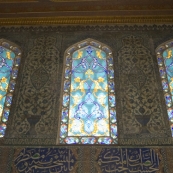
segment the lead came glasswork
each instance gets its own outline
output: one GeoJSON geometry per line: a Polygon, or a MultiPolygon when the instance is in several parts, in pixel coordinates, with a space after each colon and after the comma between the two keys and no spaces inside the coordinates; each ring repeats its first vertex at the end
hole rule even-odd
{"type": "Polygon", "coordinates": [[[66,51],[65,58],[66,56],[65,65],[64,88],[62,109],[62,113],[60,133],[60,143],[74,144],[112,144],[110,143],[117,144],[116,110],[115,91],[113,63],[113,59],[110,49],[103,45],[91,39],[88,39],[83,42],[77,44],[73,46],[66,51]],[[67,133],[66,131],[64,123],[68,122],[67,123],[67,133]]]}
{"type": "Polygon", "coordinates": [[[78,144],[79,142],[79,138],[77,137],[66,137],[65,140],[66,143],[69,144],[78,144]]]}
{"type": "Polygon", "coordinates": [[[161,68],[159,69],[161,78],[165,78],[166,77],[166,73],[164,68],[161,68]]]}
{"type": "Polygon", "coordinates": [[[81,138],[81,143],[84,144],[94,144],[96,141],[97,140],[93,137],[85,137],[81,138]]]}
{"type": "Polygon", "coordinates": [[[164,91],[167,92],[168,92],[168,84],[167,80],[162,80],[162,86],[164,91]]]}
{"type": "Polygon", "coordinates": [[[112,138],[108,137],[102,137],[98,138],[98,143],[101,144],[111,144],[112,142],[112,138]]]}
{"type": "Polygon", "coordinates": [[[16,47],[14,47],[12,43],[7,43],[5,40],[1,39],[0,40],[0,137],[2,137],[5,135],[6,125],[7,122],[9,117],[10,112],[10,108],[12,103],[13,94],[15,87],[16,82],[15,81],[17,77],[18,73],[18,69],[20,62],[21,55],[21,51],[16,47]]]}
{"type": "Polygon", "coordinates": [[[64,108],[62,111],[62,121],[63,123],[67,123],[68,121],[68,109],[64,108]]]}
{"type": "Polygon", "coordinates": [[[169,94],[165,94],[165,98],[166,104],[169,108],[172,104],[171,96],[169,94]]]}
{"type": "Polygon", "coordinates": [[[173,47],[172,42],[167,42],[167,43],[161,46],[160,47],[162,48],[157,48],[156,52],[157,54],[158,65],[160,66],[159,70],[161,78],[162,78],[162,87],[165,94],[164,94],[166,106],[167,106],[168,119],[169,119],[171,131],[173,137],[173,103],[172,105],[173,97],[173,47]]]}
{"type": "Polygon", "coordinates": [[[60,135],[62,138],[66,137],[67,131],[67,125],[66,124],[62,124],[61,127],[61,128],[60,132],[61,130],[60,135]]]}

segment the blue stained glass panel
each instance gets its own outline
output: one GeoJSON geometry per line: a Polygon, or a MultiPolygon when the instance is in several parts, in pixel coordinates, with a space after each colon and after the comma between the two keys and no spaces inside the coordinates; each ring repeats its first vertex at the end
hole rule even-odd
{"type": "Polygon", "coordinates": [[[111,124],[111,135],[113,138],[117,138],[117,125],[115,124],[111,124]]]}
{"type": "Polygon", "coordinates": [[[94,144],[96,141],[95,137],[86,137],[88,138],[84,137],[81,139],[81,143],[84,144],[94,144]]]}
{"type": "Polygon", "coordinates": [[[167,92],[168,90],[168,82],[166,80],[162,80],[162,86],[164,91],[167,92]]]}
{"type": "Polygon", "coordinates": [[[61,127],[60,132],[60,136],[63,138],[65,138],[67,131],[67,125],[66,124],[62,124],[61,127]]]}
{"type": "Polygon", "coordinates": [[[166,51],[165,49],[162,53],[162,56],[163,60],[161,60],[159,55],[158,61],[158,65],[161,66],[163,65],[162,62],[163,61],[164,63],[164,66],[159,69],[160,71],[161,78],[163,78],[162,81],[162,86],[163,90],[165,93],[164,98],[165,96],[165,101],[167,108],[168,117],[170,124],[172,136],[173,136],[173,110],[172,106],[173,96],[173,48],[166,45],[166,51]]]}
{"type": "MultiPolygon", "coordinates": [[[[12,69],[14,60],[15,54],[8,49],[4,48],[5,47],[0,46],[0,117],[2,117],[2,121],[5,122],[8,120],[8,116],[1,116],[3,115],[4,105],[5,107],[5,102],[7,102],[7,106],[10,106],[11,104],[12,97],[8,96],[7,97],[7,92],[9,85],[11,74],[12,69]]],[[[2,131],[5,130],[6,127],[2,125],[1,124],[1,132],[3,133],[2,131]]],[[[5,134],[5,131],[4,132],[5,134]]]]}
{"type": "Polygon", "coordinates": [[[101,144],[111,144],[112,143],[112,139],[109,137],[101,137],[98,139],[98,143],[101,144]]]}
{"type": "Polygon", "coordinates": [[[69,95],[68,94],[64,94],[63,97],[63,106],[66,107],[68,106],[69,100],[69,95]]]}
{"type": "MultiPolygon", "coordinates": [[[[2,113],[3,111],[6,98],[6,96],[10,80],[11,74],[12,69],[14,60],[15,54],[8,49],[4,48],[5,47],[0,46],[0,116],[2,116],[2,113]]],[[[8,96],[7,98],[7,102],[11,105],[11,100],[12,98],[8,96]]]]}
{"type": "Polygon", "coordinates": [[[87,47],[73,53],[72,60],[72,68],[71,83],[69,116],[68,133],[69,136],[109,136],[110,131],[109,130],[109,122],[108,105],[107,72],[106,53],[98,49],[91,46],[92,47],[87,47]]]}
{"type": "Polygon", "coordinates": [[[113,107],[111,110],[110,108],[110,119],[111,123],[115,123],[116,121],[116,111],[113,107]]]}
{"type": "Polygon", "coordinates": [[[163,62],[161,57],[159,57],[157,58],[158,62],[158,65],[161,66],[163,65],[163,62]]]}
{"type": "Polygon", "coordinates": [[[62,122],[64,123],[68,122],[68,109],[63,109],[62,112],[62,122]]]}
{"type": "Polygon", "coordinates": [[[0,137],[3,137],[5,135],[6,125],[7,124],[1,124],[0,127],[0,137]]]}
{"type": "Polygon", "coordinates": [[[79,143],[79,138],[75,137],[66,137],[65,142],[68,144],[75,144],[79,143]]]}
{"type": "Polygon", "coordinates": [[[159,70],[161,78],[165,78],[166,76],[166,72],[164,68],[160,68],[159,70]]]}
{"type": "Polygon", "coordinates": [[[113,144],[117,143],[116,108],[115,89],[114,76],[113,61],[113,57],[110,49],[105,46],[101,46],[100,44],[93,41],[89,42],[83,42],[72,47],[67,50],[65,56],[65,61],[63,91],[62,98],[63,96],[62,108],[62,112],[60,134],[60,143],[75,144],[113,144]]]}
{"type": "Polygon", "coordinates": [[[15,80],[17,77],[18,72],[18,68],[20,61],[20,55],[21,53],[19,49],[12,46],[8,43],[4,42],[0,42],[2,43],[0,44],[4,46],[0,46],[0,121],[0,137],[3,137],[5,134],[6,127],[6,123],[8,120],[8,119],[10,112],[10,107],[12,103],[13,92],[15,87],[15,80]]]}

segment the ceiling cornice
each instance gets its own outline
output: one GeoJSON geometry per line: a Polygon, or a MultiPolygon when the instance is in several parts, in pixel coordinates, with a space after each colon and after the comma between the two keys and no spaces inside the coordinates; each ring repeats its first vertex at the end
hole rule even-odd
{"type": "Polygon", "coordinates": [[[84,16],[80,17],[76,16],[70,17],[69,16],[65,17],[38,17],[18,18],[0,18],[0,24],[1,26],[8,25],[42,25],[67,24],[115,24],[124,24],[131,23],[135,24],[146,23],[153,23],[157,24],[166,23],[173,23],[173,15],[169,16],[84,16]]]}

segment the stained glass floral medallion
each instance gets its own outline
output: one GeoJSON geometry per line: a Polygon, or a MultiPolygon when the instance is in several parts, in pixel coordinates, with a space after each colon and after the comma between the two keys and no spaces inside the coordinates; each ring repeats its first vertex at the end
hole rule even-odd
{"type": "Polygon", "coordinates": [[[8,41],[1,39],[0,40],[0,137],[2,137],[5,135],[6,127],[8,126],[6,126],[10,112],[10,108],[12,103],[13,94],[16,82],[17,75],[21,57],[21,51],[13,44],[8,42],[8,41]]]}
{"type": "Polygon", "coordinates": [[[167,107],[167,112],[170,125],[172,136],[173,138],[173,41],[169,41],[160,46],[156,49],[158,64],[159,68],[160,76],[162,80],[162,86],[164,93],[165,102],[167,107]]]}
{"type": "Polygon", "coordinates": [[[91,39],[88,39],[71,47],[65,52],[65,57],[64,80],[63,86],[62,107],[62,111],[60,131],[60,137],[59,139],[60,143],[73,144],[117,144],[117,132],[116,109],[115,87],[114,80],[113,58],[111,50],[107,46],[97,42],[91,39]]]}

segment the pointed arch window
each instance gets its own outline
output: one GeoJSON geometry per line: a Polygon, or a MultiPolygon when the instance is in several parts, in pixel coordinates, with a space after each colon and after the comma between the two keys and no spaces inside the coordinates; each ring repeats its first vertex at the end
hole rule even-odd
{"type": "Polygon", "coordinates": [[[170,125],[172,136],[173,138],[173,40],[169,40],[171,41],[168,41],[159,46],[156,50],[157,58],[159,69],[160,74],[162,83],[162,89],[163,87],[165,101],[167,108],[167,112],[170,125]]]}
{"type": "Polygon", "coordinates": [[[59,143],[74,144],[117,144],[117,130],[116,107],[115,90],[114,79],[113,58],[111,50],[109,47],[92,39],[87,39],[68,48],[65,53],[65,60],[63,81],[62,106],[62,110],[60,126],[60,134],[59,143]]]}
{"type": "Polygon", "coordinates": [[[16,82],[16,79],[18,74],[18,70],[20,62],[21,56],[21,52],[19,48],[14,44],[6,40],[2,39],[0,39],[0,137],[3,137],[5,134],[5,130],[6,132],[8,118],[10,113],[10,109],[12,102],[13,94],[16,82]]]}

